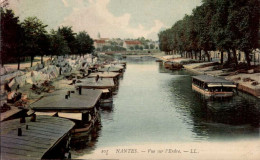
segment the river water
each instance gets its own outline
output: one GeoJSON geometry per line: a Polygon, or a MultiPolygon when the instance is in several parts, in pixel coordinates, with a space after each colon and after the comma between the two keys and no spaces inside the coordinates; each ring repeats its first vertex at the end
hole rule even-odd
{"type": "Polygon", "coordinates": [[[249,139],[259,139],[260,107],[260,103],[258,99],[243,93],[239,93],[231,98],[214,100],[208,99],[191,89],[191,78],[192,74],[184,70],[178,71],[171,71],[164,69],[161,63],[156,63],[154,58],[144,57],[145,58],[127,59],[127,68],[123,78],[120,82],[118,93],[114,97],[114,105],[112,110],[101,110],[101,116],[102,126],[91,133],[82,144],[73,147],[72,150],[73,159],[83,155],[89,155],[94,151],[102,147],[123,146],[152,143],[190,142],[221,141],[235,141],[249,139]]]}

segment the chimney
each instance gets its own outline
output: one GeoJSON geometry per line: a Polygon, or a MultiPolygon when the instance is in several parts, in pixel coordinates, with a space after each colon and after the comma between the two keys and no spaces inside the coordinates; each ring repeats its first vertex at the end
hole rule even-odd
{"type": "Polygon", "coordinates": [[[79,86],[79,95],[83,94],[82,93],[82,86],[79,86]]]}
{"type": "Polygon", "coordinates": [[[33,114],[31,118],[31,122],[35,122],[36,120],[36,114],[33,114]]]}
{"type": "Polygon", "coordinates": [[[20,128],[18,128],[18,136],[22,136],[22,129],[20,128]]]}

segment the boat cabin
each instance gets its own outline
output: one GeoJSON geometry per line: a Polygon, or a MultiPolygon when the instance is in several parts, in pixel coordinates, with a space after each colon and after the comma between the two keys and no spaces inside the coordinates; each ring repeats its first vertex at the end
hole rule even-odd
{"type": "Polygon", "coordinates": [[[103,106],[104,108],[104,104],[105,104],[109,106],[112,106],[113,99],[112,98],[113,93],[116,89],[116,87],[112,78],[84,78],[86,79],[82,79],[78,82],[76,82],[75,86],[89,89],[95,89],[100,90],[102,91],[102,95],[100,100],[102,108],[103,106]]]}
{"type": "Polygon", "coordinates": [[[89,76],[88,74],[88,78],[94,78],[98,77],[103,79],[104,78],[113,78],[115,84],[117,87],[119,83],[120,73],[114,72],[98,72],[96,73],[91,73],[89,76]]]}
{"type": "Polygon", "coordinates": [[[222,78],[210,76],[211,75],[201,75],[197,76],[193,76],[192,79],[192,89],[197,91],[207,96],[222,97],[228,97],[233,95],[233,93],[234,89],[238,86],[232,82],[222,78]]]}
{"type": "Polygon", "coordinates": [[[68,91],[62,90],[54,92],[30,105],[31,109],[34,110],[36,115],[45,115],[56,116],[66,118],[72,120],[76,123],[73,132],[82,132],[89,131],[94,125],[94,124],[100,120],[99,109],[99,102],[102,92],[101,90],[85,89],[80,87],[78,90],[72,90],[68,91]]]}

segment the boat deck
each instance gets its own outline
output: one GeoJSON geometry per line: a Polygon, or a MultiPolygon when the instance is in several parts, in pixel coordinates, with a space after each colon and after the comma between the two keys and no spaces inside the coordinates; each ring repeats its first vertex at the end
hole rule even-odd
{"type": "Polygon", "coordinates": [[[104,78],[117,78],[120,74],[116,72],[98,72],[96,73],[92,73],[87,77],[91,78],[95,78],[98,74],[101,79],[101,77],[104,78]]]}
{"type": "Polygon", "coordinates": [[[1,122],[1,128],[0,132],[1,138],[1,159],[42,159],[45,153],[46,153],[58,144],[68,133],[75,125],[72,121],[65,119],[56,117],[44,116],[36,116],[36,122],[31,122],[29,117],[26,118],[26,123],[20,123],[20,119],[16,119],[3,122],[1,122]],[[22,136],[18,136],[18,128],[22,128],[22,136]],[[26,125],[28,125],[28,129],[26,129],[26,125]]]}
{"type": "Polygon", "coordinates": [[[98,89],[109,89],[115,87],[114,80],[111,78],[99,78],[97,82],[95,79],[96,78],[85,78],[87,79],[83,79],[79,80],[81,81],[80,83],[76,83],[75,86],[82,86],[83,88],[98,89]]]}
{"type": "Polygon", "coordinates": [[[82,92],[80,96],[79,91],[73,91],[76,93],[70,93],[70,95],[67,100],[65,97],[67,93],[67,91],[61,91],[57,92],[58,94],[54,93],[47,97],[45,97],[41,99],[30,105],[31,109],[35,110],[36,111],[50,111],[55,112],[53,111],[62,112],[80,112],[86,110],[88,110],[94,108],[96,104],[99,100],[101,96],[102,92],[101,90],[86,89],[82,89],[82,92]]]}

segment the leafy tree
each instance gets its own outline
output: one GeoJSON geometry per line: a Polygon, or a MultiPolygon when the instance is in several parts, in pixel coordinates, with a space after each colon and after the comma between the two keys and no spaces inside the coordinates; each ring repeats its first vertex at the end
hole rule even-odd
{"type": "Polygon", "coordinates": [[[53,30],[51,31],[50,40],[50,52],[51,58],[52,60],[52,56],[56,55],[56,56],[68,54],[70,50],[68,46],[67,41],[63,38],[65,37],[58,32],[53,30]]]}
{"type": "Polygon", "coordinates": [[[134,47],[132,46],[131,45],[130,50],[134,50],[134,47]]]}
{"type": "MultiPolygon", "coordinates": [[[[155,45],[151,43],[150,45],[150,49],[154,49],[155,47],[155,45]]],[[[149,50],[149,47],[148,48],[149,50]]]]}
{"type": "Polygon", "coordinates": [[[78,46],[78,52],[81,56],[82,53],[83,55],[87,53],[92,53],[94,50],[95,49],[93,45],[94,43],[93,39],[91,39],[89,35],[84,31],[81,32],[80,31],[78,35],[77,33],[76,39],[78,46]]]}
{"type": "Polygon", "coordinates": [[[39,53],[38,53],[41,57],[41,64],[43,64],[43,57],[44,55],[48,55],[50,51],[50,42],[51,44],[50,40],[50,36],[47,34],[41,34],[38,39],[38,42],[37,42],[39,46],[39,53]]]}
{"type": "Polygon", "coordinates": [[[37,55],[43,54],[41,53],[44,52],[40,49],[44,48],[40,45],[43,45],[40,40],[47,32],[45,28],[48,26],[46,25],[45,25],[36,17],[27,17],[22,24],[22,28],[24,29],[25,37],[23,43],[23,48],[24,52],[26,55],[31,57],[31,66],[32,68],[34,57],[37,55]]]}
{"type": "MultiPolygon", "coordinates": [[[[259,20],[259,9],[260,5],[258,0],[232,0],[230,1],[231,3],[229,9],[232,12],[229,14],[228,21],[230,28],[233,32],[233,39],[232,39],[234,43],[233,46],[233,51],[236,48],[242,51],[244,51],[246,58],[246,60],[249,67],[251,61],[250,57],[250,53],[258,46],[258,42],[259,20]]],[[[235,55],[234,51],[233,52],[235,55]]]]}
{"type": "Polygon", "coordinates": [[[77,48],[76,47],[76,40],[75,35],[77,34],[73,32],[72,27],[64,26],[60,27],[59,27],[57,31],[58,33],[59,31],[59,34],[63,36],[65,41],[66,41],[70,50],[69,53],[73,53],[76,52],[77,48]]]}
{"type": "Polygon", "coordinates": [[[1,17],[1,63],[2,67],[6,62],[10,62],[11,59],[17,59],[18,65],[18,71],[20,68],[20,57],[22,56],[20,50],[20,45],[24,35],[23,33],[24,33],[20,24],[19,23],[18,17],[15,17],[13,12],[11,10],[0,7],[1,17]]]}
{"type": "Polygon", "coordinates": [[[134,49],[136,50],[140,49],[139,45],[135,45],[134,49]]]}
{"type": "MultiPolygon", "coordinates": [[[[226,51],[230,50],[231,45],[232,47],[232,42],[231,33],[229,29],[228,28],[228,22],[227,24],[229,12],[228,11],[229,1],[225,0],[217,0],[216,3],[216,13],[213,17],[212,19],[211,32],[213,39],[217,49],[221,52],[221,64],[223,64],[223,52],[226,51]]],[[[230,62],[230,55],[227,57],[229,57],[228,62],[230,62]]],[[[230,54],[229,52],[228,54],[230,54]]]]}

